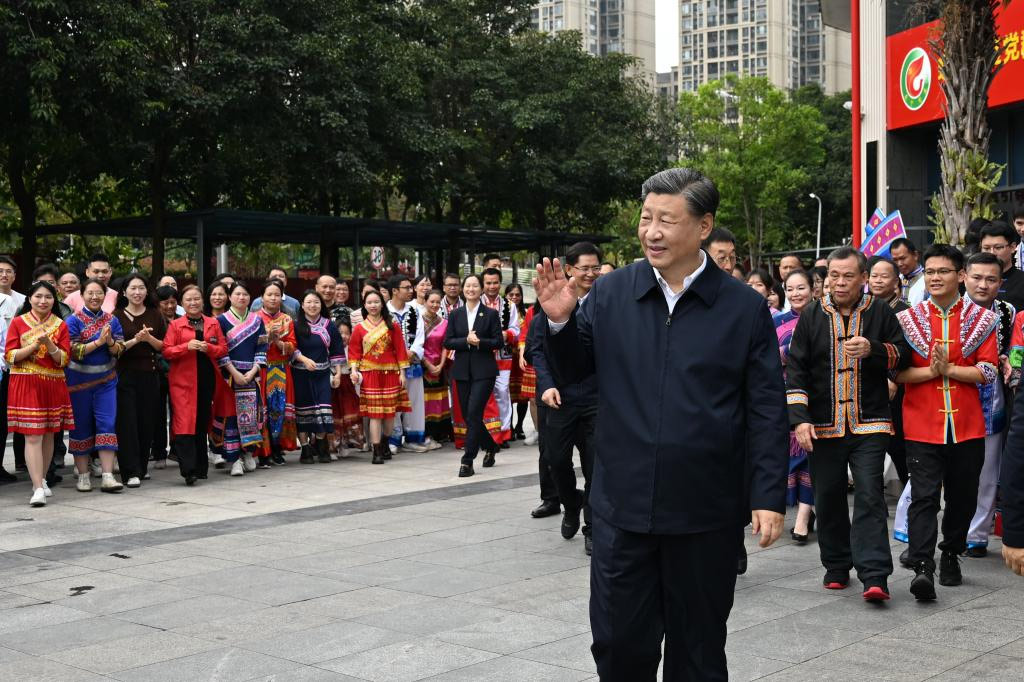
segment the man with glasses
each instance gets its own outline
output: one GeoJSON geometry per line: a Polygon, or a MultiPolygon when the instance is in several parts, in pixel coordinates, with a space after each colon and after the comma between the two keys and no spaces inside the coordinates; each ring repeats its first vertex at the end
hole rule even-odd
{"type": "Polygon", "coordinates": [[[964,256],[950,245],[933,244],[924,254],[924,275],[930,299],[897,315],[911,350],[911,366],[898,374],[897,381],[905,383],[904,422],[908,466],[914,493],[908,508],[908,561],[916,572],[909,589],[917,600],[934,600],[935,552],[940,493],[944,495],[939,583],[951,587],[962,583],[958,556],[966,550],[968,531],[977,506],[979,477],[984,462],[986,425],[979,389],[999,380],[997,331],[998,315],[959,295],[959,287],[965,281],[964,256]]]}
{"type": "Polygon", "coordinates": [[[829,292],[821,301],[804,309],[793,333],[786,368],[787,392],[790,420],[800,447],[810,454],[810,471],[813,484],[821,562],[826,570],[823,581],[824,589],[846,589],[854,566],[863,585],[863,599],[882,602],[890,598],[887,581],[893,570],[887,527],[888,512],[883,493],[883,463],[892,428],[888,374],[908,366],[910,352],[891,306],[885,301],[863,292],[869,274],[865,255],[851,247],[839,247],[828,256],[829,292]],[[848,468],[854,478],[854,508],[851,524],[848,503],[848,468]]]}
{"type": "Polygon", "coordinates": [[[404,370],[406,375],[406,388],[411,405],[411,411],[396,414],[392,431],[389,438],[389,449],[393,455],[402,448],[417,453],[427,452],[428,448],[425,444],[425,411],[422,361],[425,338],[423,322],[416,307],[408,303],[414,299],[415,293],[410,278],[406,275],[399,274],[391,277],[387,283],[391,298],[386,304],[394,321],[402,331],[408,354],[410,365],[404,370]]]}
{"type": "Polygon", "coordinates": [[[444,294],[440,311],[441,314],[446,320],[452,311],[460,308],[463,304],[461,296],[461,282],[459,276],[453,273],[445,273],[443,281],[443,288],[444,294]]]}
{"type": "MultiPolygon", "coordinates": [[[[526,352],[537,373],[538,411],[538,430],[540,434],[540,476],[542,507],[546,505],[557,513],[560,504],[565,508],[561,529],[564,539],[571,539],[579,531],[581,511],[583,515],[584,551],[589,556],[592,551],[591,528],[592,519],[588,501],[595,453],[594,435],[598,399],[596,377],[593,373],[577,376],[570,375],[549,360],[545,352],[544,338],[549,325],[542,309],[535,311],[536,321],[531,324],[526,352]],[[577,489],[572,457],[573,446],[579,451],[584,478],[584,489],[581,494],[577,489]]],[[[577,308],[588,296],[602,269],[600,248],[589,242],[578,242],[566,251],[567,275],[572,277],[578,299],[577,308]]],[[[533,513],[535,517],[549,515],[533,513]]]]}
{"type": "Polygon", "coordinates": [[[1016,246],[1019,242],[1020,238],[1016,230],[1007,223],[1002,221],[993,221],[982,228],[980,242],[980,251],[994,254],[999,260],[1002,267],[1002,275],[1003,279],[998,298],[1012,304],[1017,311],[1024,310],[1024,274],[1013,262],[1016,246]]]}
{"type": "MultiPolygon", "coordinates": [[[[101,308],[105,313],[113,313],[117,303],[118,292],[109,286],[113,271],[109,260],[105,255],[98,253],[90,256],[85,272],[86,278],[96,280],[102,283],[107,289],[101,308]]],[[[80,311],[85,305],[80,291],[75,291],[68,295],[63,302],[75,312],[80,311]]]]}
{"type": "Polygon", "coordinates": [[[725,228],[715,226],[701,247],[707,252],[711,259],[719,268],[728,273],[732,272],[737,262],[735,238],[731,232],[725,228]]]}

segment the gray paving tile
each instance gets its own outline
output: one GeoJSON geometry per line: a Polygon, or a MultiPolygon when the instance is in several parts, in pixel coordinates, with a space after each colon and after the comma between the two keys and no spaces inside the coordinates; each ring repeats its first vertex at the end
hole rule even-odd
{"type": "Polygon", "coordinates": [[[314,664],[409,639],[410,635],[349,621],[327,623],[313,628],[285,633],[279,633],[256,639],[247,638],[237,641],[237,647],[305,664],[314,664]]]}
{"type": "Polygon", "coordinates": [[[516,657],[562,667],[566,667],[590,674],[596,674],[596,666],[590,651],[592,640],[591,634],[586,633],[518,652],[514,656],[516,657]]]}
{"type": "Polygon", "coordinates": [[[791,667],[791,663],[760,657],[741,654],[728,654],[727,659],[729,679],[738,682],[745,682],[759,679],[769,674],[791,667]]]}
{"type": "Polygon", "coordinates": [[[526,529],[502,523],[479,523],[471,525],[464,525],[422,535],[430,540],[438,538],[458,544],[473,544],[501,539],[530,532],[526,529]]]}
{"type": "Polygon", "coordinates": [[[987,652],[1024,637],[1024,621],[1007,619],[991,616],[980,618],[970,614],[948,610],[903,625],[888,632],[887,636],[895,639],[912,640],[933,644],[983,652],[987,652]]]}
{"type": "Polygon", "coordinates": [[[8,589],[13,586],[22,585],[53,580],[55,579],[91,573],[93,569],[55,561],[41,561],[36,558],[36,563],[0,570],[0,589],[8,589]]]}
{"type": "Polygon", "coordinates": [[[47,603],[40,603],[6,610],[0,613],[0,634],[18,632],[43,627],[55,626],[64,623],[92,618],[93,614],[88,612],[47,603]]]}
{"type": "Polygon", "coordinates": [[[866,638],[868,634],[833,628],[807,625],[794,620],[792,615],[730,634],[726,650],[730,653],[739,653],[799,663],[866,638]]]}
{"type": "Polygon", "coordinates": [[[368,587],[361,589],[312,599],[290,606],[305,609],[309,612],[340,619],[351,619],[387,611],[400,607],[410,610],[415,610],[425,604],[439,601],[438,598],[406,592],[402,592],[381,587],[368,587]]]}
{"type": "Polygon", "coordinates": [[[80,668],[68,666],[54,661],[36,658],[9,660],[0,661],[0,679],[7,680],[32,680],[32,682],[73,682],[99,680],[108,679],[80,668]]]}
{"type": "Polygon", "coordinates": [[[1001,656],[993,654],[985,654],[932,678],[937,682],[1018,682],[1024,678],[1024,660],[1018,658],[1001,656]]]}
{"type": "Polygon", "coordinates": [[[33,656],[25,653],[4,647],[0,647],[0,664],[4,665],[26,660],[34,660],[33,656]]]}
{"type": "Polygon", "coordinates": [[[514,581],[512,577],[476,571],[454,568],[448,568],[446,570],[388,583],[389,588],[397,590],[439,597],[447,597],[505,584],[514,581]]]}
{"type": "MultiPolygon", "coordinates": [[[[1014,620],[1024,620],[1024,591],[1004,588],[965,602],[955,607],[954,611],[980,618],[992,616],[1014,620]]],[[[1013,576],[1019,580],[1018,576],[1013,576]]]]}
{"type": "Polygon", "coordinates": [[[785,668],[778,672],[759,678],[759,682],[875,682],[881,678],[872,677],[864,673],[845,670],[825,670],[815,667],[812,661],[785,668]]]}
{"type": "Polygon", "coordinates": [[[106,572],[92,572],[78,575],[40,582],[12,586],[7,588],[8,591],[46,601],[56,601],[86,591],[95,591],[124,588],[136,585],[152,585],[153,583],[138,579],[106,572]]]}
{"type": "Polygon", "coordinates": [[[321,663],[320,667],[376,682],[411,682],[452,670],[469,666],[495,657],[495,654],[428,639],[423,639],[393,644],[321,663]]]}
{"type": "Polygon", "coordinates": [[[978,653],[974,651],[913,641],[897,641],[884,636],[876,636],[825,654],[807,664],[811,667],[817,667],[823,670],[845,671],[863,674],[873,678],[911,682],[928,679],[940,673],[977,657],[978,653]]]}
{"type": "Polygon", "coordinates": [[[156,547],[139,547],[135,549],[123,552],[114,552],[80,557],[69,559],[67,563],[84,567],[94,570],[112,570],[149,564],[182,558],[180,553],[156,547]]]}
{"type": "Polygon", "coordinates": [[[189,577],[166,581],[166,584],[195,589],[208,594],[217,594],[272,605],[278,605],[361,588],[360,584],[342,582],[319,577],[277,570],[259,566],[244,566],[204,574],[200,581],[189,577]]]}
{"type": "Polygon", "coordinates": [[[171,602],[183,601],[200,595],[196,592],[158,583],[146,583],[117,589],[94,590],[53,602],[58,605],[74,608],[96,614],[111,614],[171,602]]]}
{"type": "Polygon", "coordinates": [[[427,678],[430,682],[477,682],[482,679],[491,682],[521,682],[525,680],[543,680],[547,682],[578,682],[591,677],[589,673],[527,660],[505,656],[451,671],[427,678]]]}
{"type": "Polygon", "coordinates": [[[377,586],[400,581],[426,577],[436,574],[453,570],[447,567],[431,564],[418,562],[415,558],[405,559],[382,560],[378,556],[375,563],[368,563],[346,568],[333,574],[343,576],[345,580],[369,586],[377,586]]]}
{"type": "Polygon", "coordinates": [[[587,627],[566,622],[532,615],[517,613],[507,613],[437,633],[432,637],[442,641],[501,654],[509,654],[575,636],[588,631],[587,627]]]}
{"type": "Polygon", "coordinates": [[[400,607],[379,613],[354,618],[359,622],[385,629],[394,630],[424,636],[430,635],[444,631],[465,626],[485,620],[498,617],[506,613],[501,610],[469,604],[462,604],[448,600],[439,600],[419,605],[412,609],[400,607]]]}
{"type": "Polygon", "coordinates": [[[58,647],[45,655],[48,659],[101,674],[108,674],[128,669],[180,658],[221,646],[220,644],[181,635],[171,632],[151,632],[151,633],[110,641],[106,640],[86,646],[69,649],[58,647]]]}
{"type": "Polygon", "coordinates": [[[154,605],[117,613],[111,617],[160,629],[171,629],[240,614],[246,614],[266,608],[264,604],[217,595],[206,595],[185,600],[154,605]]]}
{"type": "Polygon", "coordinates": [[[364,680],[316,667],[308,666],[301,666],[291,670],[261,677],[254,678],[248,682],[365,682],[364,680]]]}
{"type": "Polygon", "coordinates": [[[227,569],[240,567],[244,565],[240,562],[204,556],[190,556],[176,559],[116,569],[113,572],[123,575],[155,581],[165,581],[227,569]]]}
{"type": "Polygon", "coordinates": [[[580,549],[580,554],[573,558],[560,556],[555,556],[539,553],[534,553],[513,558],[503,559],[475,565],[471,570],[509,576],[515,578],[530,578],[558,573],[589,565],[589,558],[580,549]]]}
{"type": "Polygon", "coordinates": [[[221,648],[167,661],[152,664],[114,673],[111,677],[128,682],[179,682],[183,680],[216,680],[220,682],[233,682],[247,680],[260,675],[271,675],[292,670],[296,667],[294,663],[253,652],[234,648],[221,648]]]}
{"type": "Polygon", "coordinates": [[[531,553],[501,548],[490,543],[468,545],[415,555],[415,561],[425,563],[464,568],[468,568],[478,564],[517,558],[531,554],[531,553]]]}
{"type": "Polygon", "coordinates": [[[257,562],[258,564],[279,570],[297,572],[312,575],[335,573],[355,566],[379,562],[383,559],[379,556],[361,553],[353,549],[333,549],[328,546],[321,552],[314,554],[257,562]]]}
{"type": "Polygon", "coordinates": [[[358,545],[358,552],[379,556],[384,559],[403,558],[425,553],[448,549],[459,544],[443,538],[428,538],[428,536],[412,536],[410,537],[358,545]]]}
{"type": "Polygon", "coordinates": [[[0,611],[13,608],[20,608],[29,605],[43,603],[41,600],[31,597],[4,591],[0,591],[0,611]]]}
{"type": "Polygon", "coordinates": [[[844,599],[797,612],[791,615],[793,620],[811,625],[830,627],[841,625],[842,629],[874,634],[885,632],[910,622],[926,618],[937,611],[934,604],[918,602],[908,595],[896,594],[892,600],[881,604],[865,603],[861,597],[844,599]]]}
{"type": "Polygon", "coordinates": [[[990,653],[1018,658],[1024,658],[1024,638],[1021,638],[994,650],[990,653]]]}
{"type": "Polygon", "coordinates": [[[175,627],[174,632],[207,641],[217,642],[220,646],[235,645],[238,641],[264,638],[275,634],[309,630],[334,621],[330,617],[312,612],[306,606],[308,602],[283,606],[262,608],[251,611],[243,611],[226,616],[222,610],[204,613],[205,620],[193,622],[175,627]]]}
{"type": "Polygon", "coordinates": [[[0,637],[0,645],[31,654],[44,654],[54,650],[56,641],[63,647],[73,648],[94,643],[148,634],[153,632],[152,628],[104,616],[49,625],[39,628],[6,633],[0,637]]]}

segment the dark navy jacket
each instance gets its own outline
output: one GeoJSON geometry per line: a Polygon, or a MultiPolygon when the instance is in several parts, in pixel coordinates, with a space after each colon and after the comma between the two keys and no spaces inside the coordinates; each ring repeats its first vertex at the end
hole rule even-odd
{"type": "Polygon", "coordinates": [[[1024,386],[1017,390],[1013,405],[1010,427],[1002,455],[999,482],[1002,516],[1003,544],[1015,548],[1024,547],[1024,386]]]}
{"type": "Polygon", "coordinates": [[[528,335],[525,353],[536,373],[536,392],[539,400],[545,391],[551,388],[557,388],[563,404],[594,406],[597,402],[597,378],[591,368],[581,375],[574,376],[558,366],[552,364],[548,358],[545,342],[548,320],[545,313],[538,309],[534,315],[528,335]]]}
{"type": "Polygon", "coordinates": [[[751,508],[784,512],[789,445],[786,399],[776,334],[764,298],[720,269],[705,255],[708,264],[677,303],[671,316],[651,265],[643,260],[599,278],[587,299],[557,335],[542,325],[549,359],[562,371],[575,375],[593,368],[598,382],[597,452],[590,501],[593,512],[617,527],[638,533],[683,534],[727,529],[732,532],[748,522],[751,508]]]}

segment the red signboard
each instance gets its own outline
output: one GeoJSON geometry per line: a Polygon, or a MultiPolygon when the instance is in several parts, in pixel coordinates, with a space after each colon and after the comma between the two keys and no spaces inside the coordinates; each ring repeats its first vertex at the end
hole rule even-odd
{"type": "MultiPolygon", "coordinates": [[[[929,43],[939,29],[938,22],[931,22],[891,36],[887,40],[887,127],[891,130],[938,120],[944,117],[945,98],[940,88],[938,65],[929,43]]],[[[1001,67],[992,82],[989,93],[989,107],[996,107],[1024,100],[1024,0],[1009,3],[997,16],[997,31],[1002,51],[999,61],[1001,67]]]]}

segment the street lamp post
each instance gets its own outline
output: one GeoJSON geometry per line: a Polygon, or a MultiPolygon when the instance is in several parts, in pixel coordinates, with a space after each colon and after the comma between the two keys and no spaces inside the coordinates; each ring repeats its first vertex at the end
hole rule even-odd
{"type": "Polygon", "coordinates": [[[817,235],[815,257],[816,260],[820,258],[821,240],[822,214],[822,202],[821,198],[812,192],[809,197],[817,200],[818,206],[817,235]]]}

